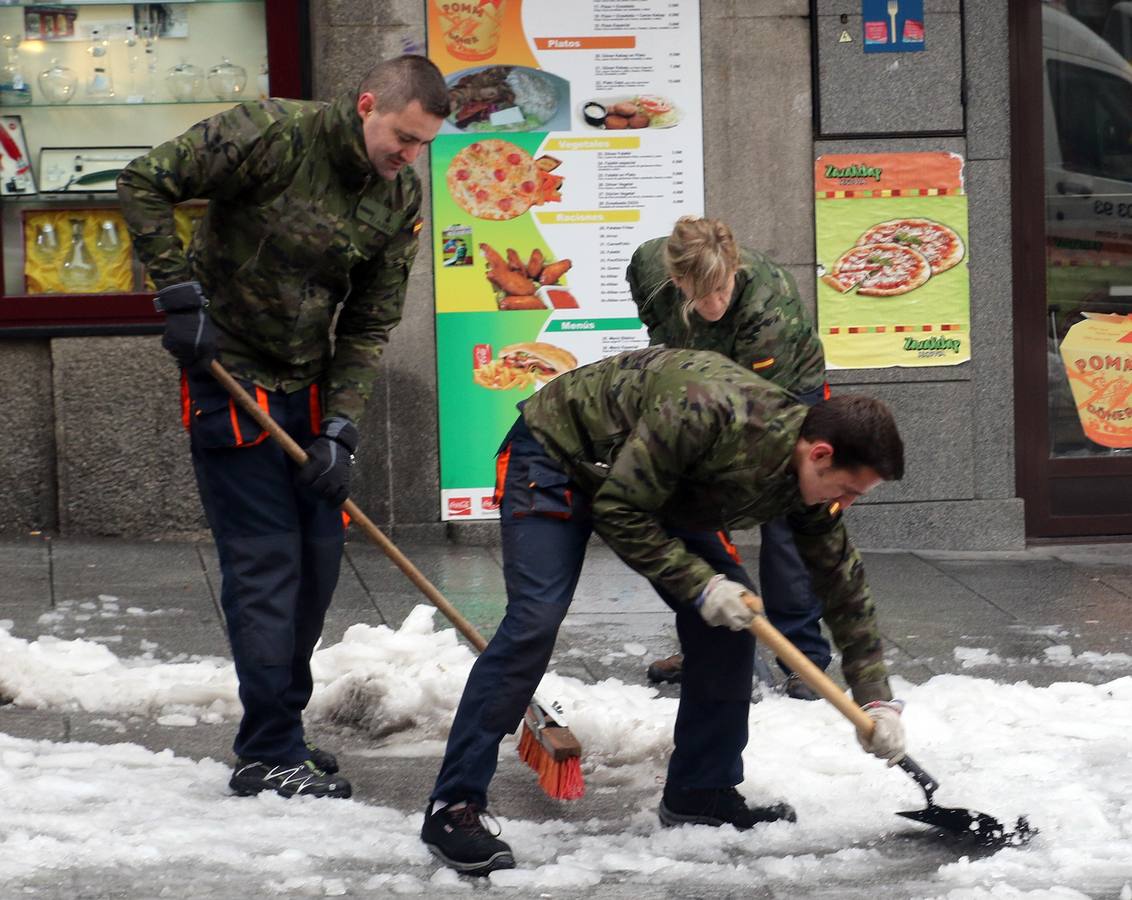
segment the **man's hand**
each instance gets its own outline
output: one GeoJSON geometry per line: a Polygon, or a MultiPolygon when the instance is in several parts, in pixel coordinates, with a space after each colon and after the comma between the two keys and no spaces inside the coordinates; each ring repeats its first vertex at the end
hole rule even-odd
{"type": "Polygon", "coordinates": [[[734,631],[741,631],[748,627],[753,620],[755,614],[742,598],[743,594],[752,592],[745,585],[729,580],[721,574],[713,577],[705,587],[695,604],[706,623],[711,626],[725,626],[734,631]]]}
{"type": "Polygon", "coordinates": [[[354,425],[348,419],[336,417],[324,420],[320,435],[306,450],[308,461],[299,471],[296,477],[299,484],[311,489],[327,502],[335,506],[341,505],[349,495],[350,470],[353,463],[353,455],[358,443],[358,433],[354,425]]]}
{"type": "Polygon", "coordinates": [[[901,713],[904,705],[901,700],[873,701],[863,707],[868,716],[874,721],[874,729],[868,740],[858,732],[858,740],[864,750],[882,759],[886,759],[891,767],[899,762],[905,755],[905,735],[901,719],[901,713]]]}
{"type": "Polygon", "coordinates": [[[215,331],[206,311],[208,303],[198,282],[192,281],[168,286],[160,290],[154,300],[155,309],[166,313],[165,331],[162,340],[162,346],[172,354],[182,368],[206,367],[216,355],[215,331]]]}

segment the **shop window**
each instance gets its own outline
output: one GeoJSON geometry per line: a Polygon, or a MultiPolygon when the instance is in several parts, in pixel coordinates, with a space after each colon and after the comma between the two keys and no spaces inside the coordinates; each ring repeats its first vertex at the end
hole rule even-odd
{"type": "MultiPolygon", "coordinates": [[[[134,255],[116,195],[116,176],[132,159],[236,102],[264,97],[303,97],[307,80],[305,4],[295,0],[206,0],[153,4],[122,4],[90,0],[60,7],[0,0],[0,337],[95,333],[135,333],[159,330],[161,319],[152,308],[152,283],[134,255]]],[[[189,202],[176,209],[177,236],[188,245],[205,205],[189,202]]]]}

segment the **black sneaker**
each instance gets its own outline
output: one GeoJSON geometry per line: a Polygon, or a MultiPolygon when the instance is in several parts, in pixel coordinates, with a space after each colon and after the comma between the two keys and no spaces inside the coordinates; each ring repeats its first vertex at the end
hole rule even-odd
{"type": "Polygon", "coordinates": [[[335,755],[318,747],[310,741],[306,741],[305,746],[310,755],[309,758],[317,768],[328,774],[336,774],[339,770],[339,766],[335,755]]]}
{"type": "Polygon", "coordinates": [[[678,653],[666,658],[656,660],[649,665],[646,672],[648,680],[653,683],[680,683],[682,679],[683,655],[678,653]]]}
{"type": "Polygon", "coordinates": [[[686,824],[696,824],[716,827],[729,824],[740,830],[751,829],[755,824],[784,820],[792,822],[796,821],[795,811],[789,804],[779,803],[763,807],[748,806],[740,793],[734,788],[721,789],[685,790],[666,786],[658,812],[662,825],[670,827],[686,824]]]}
{"type": "Polygon", "coordinates": [[[783,694],[788,697],[794,699],[808,701],[816,701],[822,699],[820,695],[811,688],[795,673],[791,673],[785,681],[781,689],[783,694]]]}
{"type": "Polygon", "coordinates": [[[490,818],[486,810],[473,803],[468,803],[455,810],[449,806],[430,814],[427,807],[420,837],[430,851],[446,865],[463,874],[484,876],[495,870],[514,868],[514,859],[509,845],[498,838],[498,831],[490,832],[483,824],[483,817],[490,818]]]}
{"type": "Polygon", "coordinates": [[[229,786],[237,795],[246,796],[257,794],[265,790],[272,790],[285,797],[297,795],[320,797],[347,798],[351,796],[352,790],[350,783],[340,776],[334,776],[320,769],[310,760],[293,764],[274,764],[241,759],[237,761],[229,786]]]}

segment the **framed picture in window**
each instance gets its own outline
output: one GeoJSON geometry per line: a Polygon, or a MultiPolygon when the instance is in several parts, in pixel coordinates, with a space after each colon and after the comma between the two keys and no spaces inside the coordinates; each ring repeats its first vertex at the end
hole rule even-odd
{"type": "Polygon", "coordinates": [[[39,175],[39,185],[41,193],[112,193],[116,191],[116,179],[121,170],[134,159],[150,150],[150,146],[130,146],[126,147],[70,147],[66,148],[44,147],[40,152],[39,175]]]}
{"type": "Polygon", "coordinates": [[[37,193],[35,181],[24,135],[21,117],[17,115],[0,115],[0,196],[33,195],[37,193]]]}

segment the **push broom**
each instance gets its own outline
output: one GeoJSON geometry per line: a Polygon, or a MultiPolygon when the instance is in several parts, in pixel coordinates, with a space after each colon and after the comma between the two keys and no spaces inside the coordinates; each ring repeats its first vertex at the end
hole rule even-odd
{"type": "MultiPolygon", "coordinates": [[[[545,703],[536,694],[527,708],[518,749],[520,758],[537,773],[539,784],[547,795],[556,799],[571,800],[583,797],[585,789],[580,765],[581,745],[564,722],[561,707],[556,703],[545,703]]],[[[482,652],[488,643],[483,637],[370,519],[348,498],[341,508],[470,643],[477,652],[482,652]]],[[[244,411],[279,444],[287,455],[301,466],[307,462],[307,454],[216,360],[210,362],[210,371],[244,411]]]]}

